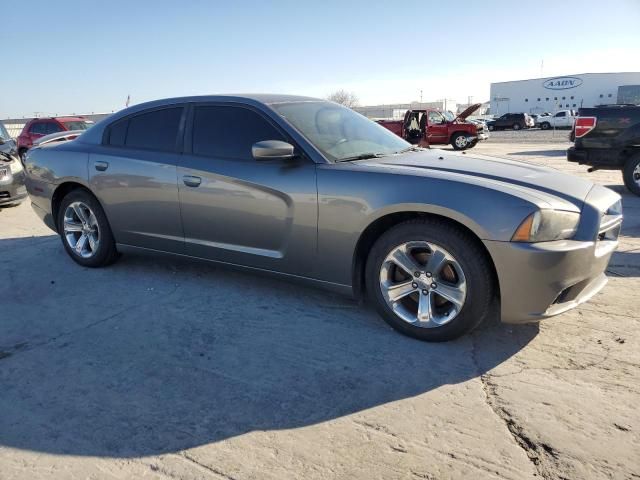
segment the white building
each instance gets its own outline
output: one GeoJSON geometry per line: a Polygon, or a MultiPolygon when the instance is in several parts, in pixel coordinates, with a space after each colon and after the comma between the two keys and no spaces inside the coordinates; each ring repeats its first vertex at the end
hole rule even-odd
{"type": "Polygon", "coordinates": [[[506,82],[492,83],[490,89],[491,115],[500,115],[511,112],[516,113],[533,113],[552,112],[563,109],[575,109],[603,104],[628,103],[640,104],[640,72],[625,72],[623,73],[589,73],[506,82]]]}

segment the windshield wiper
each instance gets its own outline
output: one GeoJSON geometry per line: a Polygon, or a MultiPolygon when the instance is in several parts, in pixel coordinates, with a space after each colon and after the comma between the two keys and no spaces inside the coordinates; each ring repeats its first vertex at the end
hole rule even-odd
{"type": "Polygon", "coordinates": [[[342,162],[360,160],[376,158],[384,157],[385,155],[386,154],[376,153],[365,153],[357,155],[338,159],[337,158],[336,162],[342,162]]]}

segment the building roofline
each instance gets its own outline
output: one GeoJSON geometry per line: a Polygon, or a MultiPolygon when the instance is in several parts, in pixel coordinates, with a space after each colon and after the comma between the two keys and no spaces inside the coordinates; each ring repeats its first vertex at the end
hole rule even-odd
{"type": "Polygon", "coordinates": [[[554,78],[569,77],[591,75],[606,75],[629,74],[636,74],[640,75],[640,72],[632,72],[627,71],[623,72],[596,72],[576,73],[563,75],[559,75],[543,77],[537,77],[533,78],[516,80],[496,82],[490,82],[491,85],[506,83],[512,83],[529,81],[536,80],[545,80],[554,78]]]}

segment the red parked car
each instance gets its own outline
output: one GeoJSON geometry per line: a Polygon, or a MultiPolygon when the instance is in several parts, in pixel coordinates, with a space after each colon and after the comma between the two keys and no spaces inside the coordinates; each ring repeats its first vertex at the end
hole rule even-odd
{"type": "Polygon", "coordinates": [[[488,136],[483,125],[467,122],[466,118],[480,108],[481,104],[477,103],[470,106],[456,117],[448,112],[442,112],[436,109],[410,110],[406,112],[403,120],[379,120],[378,123],[411,143],[426,146],[433,144],[451,144],[455,150],[463,150],[474,147],[478,141],[485,140],[488,136]]]}
{"type": "Polygon", "coordinates": [[[95,123],[82,117],[77,116],[75,117],[62,117],[36,118],[29,121],[24,127],[17,139],[18,153],[22,159],[27,150],[32,147],[34,141],[42,137],[50,134],[64,131],[85,130],[95,123]]]}

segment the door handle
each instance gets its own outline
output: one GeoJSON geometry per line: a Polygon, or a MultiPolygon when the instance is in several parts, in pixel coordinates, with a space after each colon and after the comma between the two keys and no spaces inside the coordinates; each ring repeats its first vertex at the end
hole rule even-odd
{"type": "Polygon", "coordinates": [[[101,171],[105,171],[108,169],[109,165],[109,163],[104,161],[96,161],[94,164],[96,170],[101,171]]]}
{"type": "Polygon", "coordinates": [[[200,177],[194,176],[187,175],[183,176],[183,181],[186,186],[193,187],[198,187],[201,183],[202,179],[200,177]]]}

